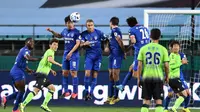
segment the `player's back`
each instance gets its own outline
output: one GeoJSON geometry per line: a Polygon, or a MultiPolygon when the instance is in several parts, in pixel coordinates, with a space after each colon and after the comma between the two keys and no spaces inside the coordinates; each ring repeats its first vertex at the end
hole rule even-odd
{"type": "Polygon", "coordinates": [[[135,54],[138,54],[141,47],[142,47],[150,42],[149,33],[148,29],[145,27],[141,25],[137,25],[135,26],[130,28],[129,33],[130,36],[133,35],[135,36],[136,42],[133,47],[134,47],[135,51],[135,54]]]}
{"type": "Polygon", "coordinates": [[[38,73],[42,73],[48,75],[50,70],[51,70],[52,65],[53,64],[48,61],[48,57],[51,56],[54,60],[54,51],[50,49],[49,49],[44,53],[43,57],[40,61],[36,72],[38,73]]]}
{"type": "MultiPolygon", "coordinates": [[[[73,29],[69,29],[65,28],[61,33],[62,38],[63,36],[64,41],[65,45],[64,43],[64,49],[66,53],[67,51],[67,53],[71,51],[76,44],[76,40],[78,40],[80,35],[80,31],[79,30],[75,28],[73,29]]],[[[73,53],[78,53],[78,48],[77,50],[73,53]]]]}
{"type": "Polygon", "coordinates": [[[164,76],[163,71],[163,63],[169,61],[168,53],[166,48],[161,45],[157,43],[150,43],[146,45],[141,48],[140,51],[138,58],[138,60],[142,61],[143,63],[144,68],[143,71],[143,78],[144,80],[147,79],[159,80],[163,80],[164,76]]]}
{"type": "Polygon", "coordinates": [[[29,51],[28,47],[24,46],[26,47],[21,48],[15,60],[15,62],[11,70],[11,72],[14,70],[18,69],[25,70],[25,69],[27,65],[28,61],[25,57],[26,55],[30,55],[30,49],[29,51]]]}
{"type": "Polygon", "coordinates": [[[117,28],[113,28],[111,32],[111,37],[109,39],[110,53],[111,55],[116,56],[123,56],[123,52],[121,48],[116,39],[116,36],[119,36],[122,40],[122,34],[120,28],[116,27],[117,28]]]}

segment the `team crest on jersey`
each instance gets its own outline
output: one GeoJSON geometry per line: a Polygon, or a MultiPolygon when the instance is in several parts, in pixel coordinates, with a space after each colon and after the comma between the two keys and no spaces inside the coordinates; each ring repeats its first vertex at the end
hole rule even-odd
{"type": "Polygon", "coordinates": [[[97,36],[94,36],[94,39],[97,40],[97,36]]]}
{"type": "Polygon", "coordinates": [[[118,36],[117,32],[114,32],[114,35],[115,37],[118,36]]]}
{"type": "Polygon", "coordinates": [[[69,38],[70,33],[68,33],[67,35],[69,38]]]}
{"type": "Polygon", "coordinates": [[[75,36],[74,35],[74,33],[71,33],[71,37],[75,36]]]}

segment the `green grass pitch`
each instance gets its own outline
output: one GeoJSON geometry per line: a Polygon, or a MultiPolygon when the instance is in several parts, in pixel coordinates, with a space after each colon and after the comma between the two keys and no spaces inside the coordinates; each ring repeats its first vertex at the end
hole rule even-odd
{"type": "MultiPolygon", "coordinates": [[[[140,109],[138,108],[131,108],[129,107],[130,108],[123,107],[125,108],[121,107],[117,108],[119,107],[62,107],[64,106],[60,107],[51,106],[49,107],[52,111],[53,112],[140,112],[140,109]]],[[[28,106],[27,105],[26,110],[25,112],[45,112],[38,106],[28,106]]],[[[12,112],[12,107],[8,106],[10,107],[8,107],[4,110],[3,108],[0,108],[0,112],[12,112]]],[[[199,110],[191,110],[191,112],[199,112],[199,110]]],[[[150,112],[154,112],[154,110],[150,110],[150,112]]],[[[178,112],[182,112],[180,109],[178,112]]]]}

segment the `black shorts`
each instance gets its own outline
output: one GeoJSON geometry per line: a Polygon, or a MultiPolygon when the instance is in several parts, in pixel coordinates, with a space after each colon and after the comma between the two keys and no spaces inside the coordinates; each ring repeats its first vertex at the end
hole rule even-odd
{"type": "Polygon", "coordinates": [[[169,79],[169,85],[172,89],[174,92],[175,93],[179,93],[183,91],[184,91],[184,86],[183,86],[181,81],[180,78],[175,78],[173,79],[169,79]]]}
{"type": "Polygon", "coordinates": [[[142,83],[142,98],[146,100],[151,100],[153,98],[155,100],[163,100],[164,96],[163,83],[163,81],[148,80],[144,80],[142,83]]]}
{"type": "Polygon", "coordinates": [[[41,90],[42,90],[43,87],[49,87],[47,86],[51,85],[50,79],[49,81],[47,77],[45,74],[38,73],[34,74],[36,75],[36,82],[34,86],[35,87],[41,90]]]}

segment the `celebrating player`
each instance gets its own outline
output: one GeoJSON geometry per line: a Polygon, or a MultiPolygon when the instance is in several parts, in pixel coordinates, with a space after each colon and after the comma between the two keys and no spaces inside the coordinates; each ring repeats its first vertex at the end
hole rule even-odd
{"type": "Polygon", "coordinates": [[[145,27],[141,25],[138,25],[137,19],[134,17],[130,17],[126,19],[127,23],[130,27],[131,27],[129,31],[130,39],[132,44],[131,45],[133,44],[133,48],[135,49],[134,54],[134,59],[133,64],[129,67],[129,71],[123,81],[121,85],[116,86],[119,90],[123,91],[124,90],[124,86],[127,84],[128,80],[130,80],[133,74],[134,78],[135,77],[137,76],[135,75],[137,70],[138,63],[137,59],[140,48],[149,43],[150,42],[149,33],[148,29],[145,27]]]}
{"type": "Polygon", "coordinates": [[[67,16],[65,19],[65,25],[67,26],[60,34],[55,32],[49,28],[47,30],[53,34],[55,36],[59,38],[64,38],[65,45],[65,49],[62,62],[63,76],[63,82],[64,92],[62,96],[62,97],[66,97],[71,95],[71,98],[75,99],[77,97],[78,87],[79,79],[78,81],[77,73],[79,65],[79,54],[78,50],[80,43],[79,35],[80,36],[79,30],[76,29],[73,22],[70,20],[70,16],[67,16]],[[73,93],[71,94],[68,90],[68,79],[69,71],[73,78],[73,93]]]}
{"type": "Polygon", "coordinates": [[[85,62],[85,75],[84,82],[85,86],[84,97],[85,100],[90,100],[92,98],[93,92],[94,89],[97,83],[97,79],[98,71],[99,71],[101,66],[102,56],[101,41],[103,41],[107,38],[106,37],[101,31],[94,28],[94,23],[92,19],[88,19],[86,22],[86,24],[87,30],[82,32],[81,37],[82,42],[81,43],[81,47],[86,47],[85,62]],[[88,88],[90,84],[91,87],[90,92],[89,92],[88,88]],[[92,79],[90,82],[90,75],[92,75],[92,79]]]}
{"type": "Polygon", "coordinates": [[[141,110],[141,112],[148,112],[149,110],[148,108],[150,104],[150,100],[151,100],[153,96],[153,100],[154,98],[156,102],[156,107],[155,112],[161,112],[163,111],[162,104],[163,96],[164,98],[163,83],[164,77],[163,70],[165,68],[166,80],[168,80],[169,66],[168,62],[169,60],[167,49],[159,44],[158,44],[161,34],[160,30],[155,28],[151,30],[151,35],[152,43],[150,43],[142,47],[139,52],[138,57],[138,70],[137,74],[138,78],[138,85],[140,88],[140,76],[142,73],[142,92],[143,104],[141,110]],[[164,68],[163,69],[163,64],[164,64],[164,68]],[[143,73],[142,71],[143,69],[143,73]]]}
{"type": "MultiPolygon", "coordinates": [[[[188,108],[187,109],[188,101],[189,103],[188,95],[185,89],[186,85],[185,83],[181,81],[181,78],[183,78],[179,75],[183,75],[181,73],[181,65],[183,64],[187,64],[188,62],[186,58],[181,59],[181,55],[179,54],[180,46],[179,42],[177,41],[173,41],[171,44],[172,51],[170,55],[170,70],[169,81],[169,85],[172,89],[174,92],[175,93],[178,95],[178,100],[177,98],[173,107],[172,106],[172,110],[173,112],[177,112],[176,110],[181,104],[185,99],[186,101],[185,100],[186,106],[186,108],[182,109],[185,110],[183,111],[190,112],[188,108]]],[[[186,89],[188,89],[187,87],[186,89]]]]}
{"type": "Polygon", "coordinates": [[[25,41],[25,46],[22,48],[20,50],[16,58],[15,63],[10,72],[10,76],[12,77],[13,84],[18,91],[6,97],[2,97],[1,100],[1,105],[5,108],[6,108],[6,104],[8,100],[10,100],[15,99],[16,101],[13,108],[12,112],[19,112],[18,107],[21,102],[22,101],[25,90],[25,71],[29,72],[27,73],[31,73],[34,71],[30,69],[29,69],[27,65],[28,61],[37,61],[41,59],[33,58],[30,55],[30,50],[32,50],[34,46],[34,42],[32,38],[27,38],[25,41]]]}
{"type": "Polygon", "coordinates": [[[49,44],[50,48],[50,49],[47,50],[44,55],[38,66],[36,73],[35,72],[36,78],[36,85],[35,83],[33,92],[30,92],[27,96],[23,103],[20,104],[20,108],[21,112],[24,112],[24,109],[27,104],[33,99],[33,97],[37,95],[40,90],[42,90],[43,87],[47,87],[49,89],[48,93],[47,93],[43,103],[41,106],[41,108],[47,112],[51,112],[47,105],[48,103],[52,98],[53,94],[55,90],[55,88],[53,84],[52,85],[50,81],[47,77],[50,71],[51,71],[54,76],[56,76],[56,72],[55,71],[51,69],[52,64],[54,64],[58,66],[62,67],[62,65],[55,61],[54,60],[54,54],[56,50],[57,52],[58,44],[58,40],[56,39],[52,39],[49,44]]]}
{"type": "MultiPolygon", "coordinates": [[[[109,86],[109,96],[106,102],[104,103],[114,104],[120,100],[118,97],[118,89],[114,88],[116,87],[113,87],[119,85],[119,75],[122,62],[122,61],[124,57],[124,51],[125,49],[122,40],[122,34],[118,26],[119,23],[119,19],[116,17],[112,17],[110,20],[111,33],[111,37],[109,39],[110,54],[109,59],[109,81],[110,79],[109,86]]],[[[107,47],[106,46],[105,51],[109,51],[109,48],[107,47]]]]}

